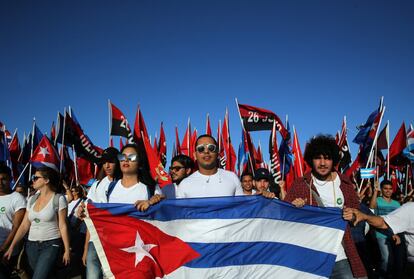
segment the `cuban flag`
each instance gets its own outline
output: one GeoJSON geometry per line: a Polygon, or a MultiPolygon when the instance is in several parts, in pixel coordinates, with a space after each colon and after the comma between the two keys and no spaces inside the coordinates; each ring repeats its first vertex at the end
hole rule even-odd
{"type": "Polygon", "coordinates": [[[411,130],[407,135],[407,147],[403,150],[403,154],[412,162],[414,162],[414,130],[411,130]]]}
{"type": "Polygon", "coordinates": [[[138,212],[133,205],[100,203],[88,203],[87,208],[89,218],[85,219],[106,276],[110,278],[303,278],[329,278],[341,243],[346,225],[339,209],[312,207],[297,208],[288,203],[273,199],[266,199],[261,196],[239,196],[235,197],[203,198],[166,200],[150,208],[147,212],[138,212]]]}
{"type": "Polygon", "coordinates": [[[374,178],[376,174],[376,168],[362,168],[361,167],[360,172],[361,179],[367,179],[374,178]]]}

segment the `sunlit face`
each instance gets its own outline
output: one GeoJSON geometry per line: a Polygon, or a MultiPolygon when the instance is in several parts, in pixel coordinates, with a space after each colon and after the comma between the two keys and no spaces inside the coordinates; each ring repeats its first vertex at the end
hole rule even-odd
{"type": "Polygon", "coordinates": [[[387,198],[391,198],[392,194],[393,194],[393,190],[392,185],[386,184],[384,185],[383,186],[381,190],[382,194],[383,197],[387,198]]]}
{"type": "Polygon", "coordinates": [[[262,179],[256,180],[254,182],[255,187],[259,192],[268,191],[269,183],[269,181],[267,179],[263,178],[262,179]]]}
{"type": "Polygon", "coordinates": [[[319,156],[315,156],[312,160],[313,165],[312,170],[313,174],[319,179],[323,180],[327,178],[331,173],[333,168],[333,160],[329,156],[323,155],[317,155],[319,156]]]}
{"type": "Polygon", "coordinates": [[[203,145],[205,146],[203,152],[196,151],[195,153],[195,157],[198,163],[199,169],[202,170],[211,170],[215,168],[217,168],[217,161],[218,153],[216,152],[211,152],[207,147],[208,144],[212,144],[215,145],[215,143],[213,139],[208,137],[201,137],[197,142],[196,146],[203,145]]]}
{"type": "Polygon", "coordinates": [[[138,170],[138,163],[137,158],[138,160],[138,155],[134,147],[127,147],[122,151],[122,155],[126,156],[125,157],[125,160],[120,160],[120,162],[121,172],[124,174],[137,174],[138,170]],[[137,159],[133,160],[132,160],[127,157],[130,157],[132,155],[136,155],[134,157],[137,159]]]}
{"type": "Polygon", "coordinates": [[[42,173],[41,173],[37,171],[32,177],[33,184],[33,188],[36,190],[38,190],[46,186],[49,181],[49,180],[44,177],[43,177],[42,173]]]}
{"type": "Polygon", "coordinates": [[[248,192],[250,192],[253,188],[253,179],[251,175],[244,175],[241,181],[241,185],[243,189],[244,190],[248,192]]]}

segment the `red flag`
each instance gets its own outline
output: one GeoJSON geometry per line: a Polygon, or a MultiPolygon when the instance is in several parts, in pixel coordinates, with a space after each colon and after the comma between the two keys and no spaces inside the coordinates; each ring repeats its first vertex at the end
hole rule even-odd
{"type": "Polygon", "coordinates": [[[222,134],[223,144],[224,150],[226,154],[226,164],[225,169],[231,171],[235,172],[236,158],[237,158],[233,147],[231,141],[230,137],[229,124],[229,120],[228,111],[226,108],[226,111],[222,129],[222,134]]]}
{"type": "Polygon", "coordinates": [[[133,141],[133,137],[131,129],[128,121],[124,114],[123,115],[122,111],[109,101],[108,102],[111,118],[111,126],[110,135],[122,136],[128,139],[128,142],[132,143],[133,141]]]}
{"type": "Polygon", "coordinates": [[[176,125],[175,130],[175,152],[173,152],[173,157],[177,155],[182,154],[181,151],[179,136],[178,132],[178,128],[176,125]]]}
{"type": "Polygon", "coordinates": [[[389,160],[392,161],[393,159],[395,165],[399,165],[399,163],[397,160],[399,156],[406,147],[407,143],[407,139],[406,134],[405,125],[403,122],[393,141],[390,147],[388,157],[389,155],[389,160]]]}
{"type": "Polygon", "coordinates": [[[55,141],[56,137],[56,129],[54,121],[52,123],[50,135],[50,139],[53,141],[55,141]]]}
{"type": "Polygon", "coordinates": [[[225,153],[223,141],[223,138],[220,130],[221,126],[221,122],[219,120],[219,124],[217,130],[217,135],[218,151],[219,167],[225,169],[226,167],[226,163],[227,159],[225,153]]]}
{"type": "Polygon", "coordinates": [[[134,139],[136,143],[137,143],[141,141],[142,143],[142,133],[144,137],[149,138],[146,126],[139,106],[138,106],[135,120],[134,129],[134,139]]]}
{"type": "Polygon", "coordinates": [[[15,179],[16,181],[19,175],[18,166],[19,162],[18,160],[21,153],[21,148],[19,142],[17,133],[15,132],[11,141],[9,145],[9,149],[10,157],[12,162],[13,170],[12,168],[14,180],[15,179]]]}
{"type": "Polygon", "coordinates": [[[255,158],[256,162],[256,169],[261,168],[266,168],[267,170],[267,166],[265,162],[264,161],[262,152],[260,142],[259,143],[256,152],[255,156],[256,155],[257,157],[255,158]]]}
{"type": "Polygon", "coordinates": [[[197,138],[197,129],[194,129],[194,130],[191,137],[190,144],[190,156],[189,156],[194,162],[195,158],[194,156],[195,150],[195,146],[197,138]]]}
{"type": "Polygon", "coordinates": [[[89,161],[82,157],[77,157],[76,160],[77,164],[77,168],[78,172],[79,183],[83,185],[87,184],[92,178],[94,178],[95,165],[89,161]]]}
{"type": "Polygon", "coordinates": [[[160,160],[165,168],[167,155],[166,138],[163,126],[163,122],[161,122],[160,132],[160,136],[158,144],[158,153],[160,160]]]}
{"type": "Polygon", "coordinates": [[[172,183],[172,181],[170,177],[166,171],[165,170],[157,154],[151,145],[150,140],[146,137],[144,137],[143,140],[148,160],[150,172],[153,179],[158,182],[159,186],[162,187],[172,183]]]}
{"type": "Polygon", "coordinates": [[[206,134],[211,136],[212,134],[211,126],[210,123],[209,114],[207,114],[206,127],[206,134]]]}
{"type": "Polygon", "coordinates": [[[35,167],[39,167],[42,165],[46,166],[55,170],[59,173],[59,157],[57,152],[47,137],[48,136],[43,136],[43,138],[42,138],[30,159],[30,161],[35,167]]]}
{"type": "Polygon", "coordinates": [[[119,149],[120,147],[119,151],[120,150],[123,148],[124,144],[122,138],[123,137],[119,137],[119,149]]]}
{"type": "Polygon", "coordinates": [[[186,131],[181,144],[180,151],[181,149],[181,154],[187,155],[187,156],[191,157],[190,153],[191,135],[191,127],[190,120],[188,120],[188,123],[186,131]]]}
{"type": "Polygon", "coordinates": [[[294,166],[295,178],[302,177],[307,170],[307,169],[302,153],[298,139],[297,133],[295,127],[293,127],[293,134],[294,132],[293,138],[292,149],[292,153],[294,156],[294,166]]]}
{"type": "Polygon", "coordinates": [[[114,147],[113,137],[111,135],[110,137],[109,146],[112,147],[114,147]]]}

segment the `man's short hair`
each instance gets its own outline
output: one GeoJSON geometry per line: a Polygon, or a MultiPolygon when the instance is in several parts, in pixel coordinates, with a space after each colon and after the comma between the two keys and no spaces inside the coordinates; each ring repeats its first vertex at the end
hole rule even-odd
{"type": "Polygon", "coordinates": [[[330,135],[322,135],[320,134],[310,139],[310,140],[306,145],[304,156],[305,160],[309,166],[313,167],[313,159],[321,155],[328,156],[333,162],[333,166],[337,165],[339,161],[340,157],[339,152],[339,148],[334,138],[330,135]]]}
{"type": "Polygon", "coordinates": [[[202,138],[209,138],[213,140],[214,144],[218,147],[218,144],[216,140],[213,136],[207,134],[203,134],[199,136],[198,135],[196,142],[195,141],[195,146],[197,146],[198,141],[202,138]]]}
{"type": "Polygon", "coordinates": [[[7,166],[3,164],[0,164],[0,174],[5,174],[10,178],[12,177],[12,173],[10,168],[7,166]]]}
{"type": "Polygon", "coordinates": [[[193,170],[195,166],[195,165],[192,159],[188,156],[183,154],[181,154],[174,156],[171,160],[171,165],[175,162],[177,162],[181,164],[184,168],[193,170]]]}
{"type": "Polygon", "coordinates": [[[380,183],[380,187],[381,189],[386,185],[391,185],[392,187],[392,182],[390,180],[385,179],[380,183]]]}

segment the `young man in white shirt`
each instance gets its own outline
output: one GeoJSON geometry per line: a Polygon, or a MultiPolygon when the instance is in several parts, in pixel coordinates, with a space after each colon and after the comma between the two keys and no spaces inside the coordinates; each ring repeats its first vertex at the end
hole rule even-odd
{"type": "MultiPolygon", "coordinates": [[[[0,254],[1,258],[8,249],[23,219],[25,213],[26,201],[24,197],[20,194],[11,190],[11,176],[12,174],[10,168],[2,164],[0,167],[0,254]]],[[[9,263],[2,261],[0,263],[0,278],[9,278],[13,267],[17,263],[18,250],[15,250],[9,263]]]]}
{"type": "Polygon", "coordinates": [[[180,186],[177,191],[177,198],[215,197],[224,196],[228,196],[243,195],[243,191],[239,179],[235,173],[218,168],[218,146],[216,140],[211,136],[206,134],[198,137],[196,141],[196,147],[195,156],[199,169],[181,182],[180,186]]]}

